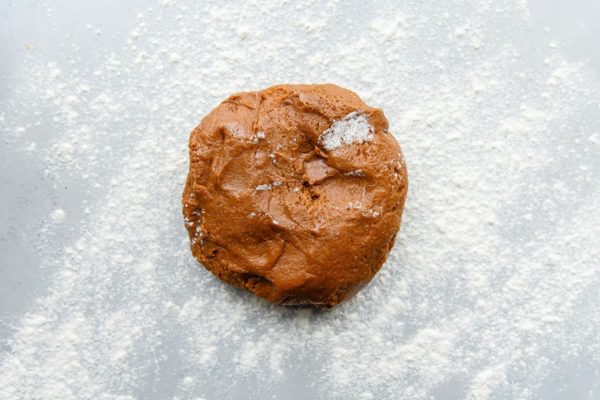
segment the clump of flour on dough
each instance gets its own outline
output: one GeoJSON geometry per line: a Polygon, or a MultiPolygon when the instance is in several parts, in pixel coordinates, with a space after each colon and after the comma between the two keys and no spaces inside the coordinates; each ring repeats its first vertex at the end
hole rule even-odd
{"type": "Polygon", "coordinates": [[[344,145],[355,143],[360,143],[360,144],[374,140],[374,131],[373,127],[370,123],[367,116],[360,112],[352,112],[340,120],[334,122],[332,126],[321,134],[319,140],[325,150],[332,150],[344,145]]]}
{"type": "Polygon", "coordinates": [[[256,186],[255,190],[258,191],[265,191],[273,189],[271,184],[261,184],[257,186],[256,186]]]}

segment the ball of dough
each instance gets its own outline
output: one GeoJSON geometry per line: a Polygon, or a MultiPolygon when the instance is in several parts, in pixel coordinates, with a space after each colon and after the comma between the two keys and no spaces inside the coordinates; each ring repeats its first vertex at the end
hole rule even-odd
{"type": "Polygon", "coordinates": [[[222,280],[250,291],[276,304],[331,307],[350,297],[371,280],[383,264],[393,244],[399,227],[408,185],[406,168],[398,143],[388,129],[388,123],[381,109],[369,107],[353,92],[331,84],[317,85],[278,85],[262,91],[234,94],[209,113],[193,131],[189,140],[190,168],[183,196],[183,212],[193,255],[209,270],[222,280]]]}

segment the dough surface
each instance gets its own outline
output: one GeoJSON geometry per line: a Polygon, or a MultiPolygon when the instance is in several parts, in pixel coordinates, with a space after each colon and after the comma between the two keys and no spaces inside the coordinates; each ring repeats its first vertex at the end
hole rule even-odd
{"type": "Polygon", "coordinates": [[[331,84],[318,85],[278,85],[262,91],[233,94],[210,112],[192,132],[189,143],[190,168],[183,196],[183,211],[193,254],[207,269],[226,282],[251,291],[273,303],[288,305],[310,305],[332,307],[351,296],[368,283],[381,267],[393,245],[399,227],[408,185],[407,171],[398,143],[388,129],[388,122],[381,109],[368,107],[355,93],[331,84]]]}

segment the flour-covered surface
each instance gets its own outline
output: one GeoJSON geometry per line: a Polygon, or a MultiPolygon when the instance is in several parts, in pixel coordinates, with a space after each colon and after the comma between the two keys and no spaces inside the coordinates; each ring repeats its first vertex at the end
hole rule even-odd
{"type": "Polygon", "coordinates": [[[401,399],[600,398],[600,15],[600,7],[591,1],[565,2],[563,6],[528,1],[406,2],[222,2],[166,1],[148,4],[112,1],[98,2],[0,3],[0,391],[2,399],[401,399]],[[187,135],[203,116],[230,93],[285,83],[332,82],[356,91],[370,105],[383,108],[403,149],[410,174],[410,188],[401,230],[389,260],[371,284],[350,301],[328,312],[276,307],[218,281],[191,257],[179,203],[188,167],[187,135]]]}

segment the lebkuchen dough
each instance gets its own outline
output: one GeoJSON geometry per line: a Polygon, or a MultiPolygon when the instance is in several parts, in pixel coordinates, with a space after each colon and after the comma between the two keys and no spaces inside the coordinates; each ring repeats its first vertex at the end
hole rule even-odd
{"type": "Polygon", "coordinates": [[[277,304],[331,307],[350,297],[371,280],[386,260],[399,228],[408,184],[406,168],[398,143],[388,129],[388,123],[381,109],[369,107],[353,92],[331,84],[318,85],[278,85],[262,91],[234,94],[209,113],[193,131],[189,140],[190,168],[183,196],[183,212],[193,254],[204,266],[221,279],[277,304]]]}

